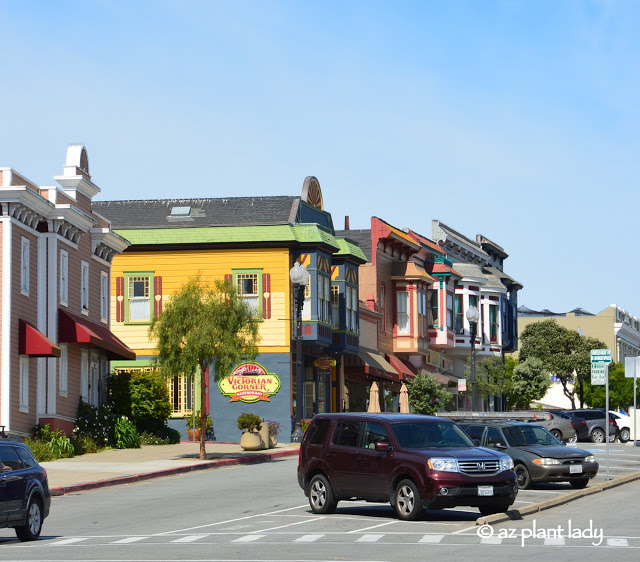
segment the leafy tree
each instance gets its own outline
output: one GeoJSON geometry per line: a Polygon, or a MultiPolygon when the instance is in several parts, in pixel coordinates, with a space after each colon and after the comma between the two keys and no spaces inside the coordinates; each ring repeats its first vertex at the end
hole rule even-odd
{"type": "Polygon", "coordinates": [[[506,365],[501,358],[502,357],[494,357],[483,358],[476,363],[476,389],[480,396],[486,398],[492,395],[499,395],[503,394],[507,396],[511,394],[511,376],[512,372],[508,373],[506,369],[506,365]]]}
{"type": "Polygon", "coordinates": [[[514,406],[519,409],[529,409],[531,401],[540,399],[545,395],[551,384],[550,375],[544,368],[543,362],[539,358],[531,356],[525,361],[519,363],[513,368],[512,387],[513,395],[515,398],[514,406]]]}
{"type": "MultiPolygon", "coordinates": [[[[609,405],[610,409],[627,409],[633,405],[633,379],[625,377],[624,363],[614,363],[609,368],[609,405]]],[[[599,408],[605,408],[606,402],[606,390],[605,385],[591,385],[589,378],[584,381],[584,399],[585,403],[592,407],[599,408]]],[[[638,396],[637,400],[640,399],[640,389],[637,389],[638,396]]]]}
{"type": "Polygon", "coordinates": [[[433,375],[420,373],[413,380],[406,382],[409,396],[409,402],[412,408],[412,411],[421,414],[432,415],[438,411],[453,395],[442,387],[433,375]]]}
{"type": "Polygon", "coordinates": [[[575,396],[576,388],[582,389],[583,382],[590,374],[590,349],[601,349],[607,346],[597,339],[582,336],[576,331],[570,330],[560,325],[553,319],[529,324],[523,331],[520,338],[519,358],[522,363],[530,357],[536,357],[542,361],[543,367],[547,372],[556,376],[563,386],[563,392],[575,408],[575,396]]]}
{"type": "Polygon", "coordinates": [[[206,433],[206,394],[209,378],[209,367],[212,367],[216,381],[228,376],[236,364],[243,360],[253,360],[257,355],[258,330],[259,324],[248,305],[238,297],[236,291],[230,282],[216,280],[213,287],[203,284],[197,276],[190,280],[175,294],[170,298],[162,313],[152,321],[149,332],[157,342],[157,352],[156,363],[165,377],[172,377],[181,375],[194,376],[199,368],[201,382],[200,451],[199,459],[206,459],[205,439],[206,433]]]}
{"type": "Polygon", "coordinates": [[[165,425],[171,414],[172,408],[165,378],[159,372],[138,371],[113,373],[109,378],[109,394],[114,413],[120,416],[124,415],[136,424],[137,430],[141,433],[146,431],[157,434],[162,433],[165,425]]]}

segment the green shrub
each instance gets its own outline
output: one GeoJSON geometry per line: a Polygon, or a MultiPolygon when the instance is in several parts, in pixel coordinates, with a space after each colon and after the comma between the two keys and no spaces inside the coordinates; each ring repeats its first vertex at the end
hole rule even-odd
{"type": "Polygon", "coordinates": [[[76,455],[80,455],[99,452],[99,451],[104,450],[104,447],[100,447],[94,440],[93,438],[85,435],[75,435],[75,433],[72,437],[72,442],[76,455]]]}
{"type": "Polygon", "coordinates": [[[262,421],[260,417],[255,414],[251,413],[243,413],[238,417],[237,424],[239,429],[245,431],[252,432],[261,430],[262,421]]]}
{"type": "Polygon", "coordinates": [[[140,448],[140,436],[134,424],[125,416],[121,416],[117,421],[113,429],[113,442],[115,447],[119,449],[132,448],[140,448]]]}
{"type": "Polygon", "coordinates": [[[50,426],[37,424],[32,432],[35,439],[46,444],[46,446],[50,449],[53,459],[64,458],[69,458],[74,456],[75,452],[73,445],[71,441],[62,430],[52,430],[50,426]]]}
{"type": "Polygon", "coordinates": [[[85,403],[80,399],[78,410],[76,425],[73,431],[76,437],[84,436],[92,438],[99,447],[106,447],[114,445],[111,438],[113,431],[118,419],[112,412],[109,406],[103,405],[98,407],[85,403]]]}
{"type": "Polygon", "coordinates": [[[119,416],[127,416],[136,426],[139,432],[145,431],[155,434],[157,430],[165,425],[171,414],[172,410],[166,379],[157,372],[139,371],[115,373],[110,375],[108,384],[109,392],[109,400],[113,407],[113,412],[119,416]]]}
{"type": "Polygon", "coordinates": [[[57,457],[55,457],[47,442],[34,438],[28,438],[23,441],[31,450],[35,457],[38,462],[45,462],[49,461],[56,460],[57,457]]]}

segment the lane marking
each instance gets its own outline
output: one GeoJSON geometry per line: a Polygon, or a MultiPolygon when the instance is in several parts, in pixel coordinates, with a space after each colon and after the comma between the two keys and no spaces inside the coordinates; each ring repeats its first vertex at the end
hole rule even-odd
{"type": "Polygon", "coordinates": [[[70,538],[61,540],[56,542],[52,544],[52,546],[67,545],[87,540],[91,537],[77,537],[75,538],[70,538]]]}
{"type": "Polygon", "coordinates": [[[189,535],[172,541],[170,542],[177,543],[190,543],[207,537],[210,535],[189,535]]]}
{"type": "Polygon", "coordinates": [[[627,547],[629,546],[628,541],[627,539],[623,538],[608,538],[607,541],[607,546],[618,547],[627,547]]]}
{"type": "Polygon", "coordinates": [[[381,534],[366,534],[356,540],[355,542],[370,543],[376,542],[385,536],[381,534]]]}
{"type": "Polygon", "coordinates": [[[546,537],[544,540],[544,545],[547,546],[563,546],[567,543],[566,542],[564,537],[546,537]]]}
{"type": "Polygon", "coordinates": [[[252,515],[217,522],[208,524],[201,525],[183,529],[179,529],[157,533],[151,536],[161,536],[179,533],[183,533],[198,529],[228,524],[240,521],[245,521],[250,519],[254,519],[258,517],[263,517],[308,507],[307,502],[305,504],[289,508],[263,513],[259,513],[252,515]]]}
{"type": "Polygon", "coordinates": [[[253,542],[265,537],[267,535],[246,535],[244,536],[239,538],[232,541],[230,542],[253,542]]]}
{"type": "Polygon", "coordinates": [[[393,525],[399,521],[388,521],[390,522],[383,523],[376,525],[368,527],[350,531],[346,532],[349,534],[355,534],[363,532],[369,530],[389,525],[393,525]]]}
{"type": "Polygon", "coordinates": [[[322,517],[318,517],[311,519],[307,519],[303,521],[300,521],[274,527],[259,530],[251,531],[251,533],[262,533],[274,530],[287,528],[308,523],[325,519],[323,515],[322,517]]]}
{"type": "Polygon", "coordinates": [[[325,536],[324,534],[318,534],[316,535],[304,535],[294,540],[294,542],[313,542],[325,536]]]}
{"type": "Polygon", "coordinates": [[[501,538],[497,536],[492,536],[490,537],[485,537],[481,538],[480,543],[481,544],[502,544],[502,538],[501,538]]]}
{"type": "Polygon", "coordinates": [[[422,543],[428,543],[432,544],[441,542],[444,538],[446,536],[442,534],[437,534],[439,535],[425,535],[417,542],[422,543]]]}
{"type": "Polygon", "coordinates": [[[135,537],[128,537],[120,540],[114,541],[110,544],[126,544],[141,541],[149,538],[149,536],[137,536],[135,537]]]}

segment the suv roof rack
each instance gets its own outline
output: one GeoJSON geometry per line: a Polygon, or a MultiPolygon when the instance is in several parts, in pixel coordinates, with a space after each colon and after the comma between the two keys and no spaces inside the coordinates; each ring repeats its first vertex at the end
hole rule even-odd
{"type": "Polygon", "coordinates": [[[514,421],[531,420],[544,419],[543,412],[523,411],[511,411],[507,412],[439,412],[435,415],[445,417],[455,421],[514,421]]]}

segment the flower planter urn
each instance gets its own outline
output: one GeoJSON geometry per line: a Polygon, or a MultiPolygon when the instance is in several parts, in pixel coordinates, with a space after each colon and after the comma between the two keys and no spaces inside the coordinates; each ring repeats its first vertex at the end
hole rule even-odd
{"type": "Polygon", "coordinates": [[[270,441],[269,437],[270,431],[270,423],[262,421],[261,428],[259,432],[261,440],[261,449],[268,449],[270,445],[270,441]]]}
{"type": "Polygon", "coordinates": [[[252,432],[246,431],[242,435],[240,445],[244,450],[254,451],[255,450],[260,450],[262,447],[262,441],[260,433],[256,431],[252,432]]]}
{"type": "Polygon", "coordinates": [[[277,439],[277,435],[270,434],[269,437],[269,448],[275,448],[278,442],[277,439]]]}
{"type": "MultiPolygon", "coordinates": [[[[194,440],[194,434],[193,436],[194,430],[192,429],[188,429],[187,431],[189,440],[192,441],[194,440]]],[[[195,441],[199,442],[200,440],[201,434],[200,430],[195,430],[195,441]]]]}

